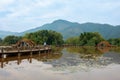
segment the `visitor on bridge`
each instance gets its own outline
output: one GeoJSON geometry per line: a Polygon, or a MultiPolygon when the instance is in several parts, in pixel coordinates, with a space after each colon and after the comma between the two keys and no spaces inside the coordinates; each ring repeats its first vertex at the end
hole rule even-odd
{"type": "Polygon", "coordinates": [[[44,46],[46,46],[46,42],[44,42],[44,46]]]}

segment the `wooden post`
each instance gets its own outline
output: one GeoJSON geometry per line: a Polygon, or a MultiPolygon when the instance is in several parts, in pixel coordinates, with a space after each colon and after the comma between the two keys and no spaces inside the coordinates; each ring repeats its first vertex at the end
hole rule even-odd
{"type": "Polygon", "coordinates": [[[17,50],[18,48],[18,54],[20,52],[20,48],[18,46],[17,50]]]}
{"type": "Polygon", "coordinates": [[[5,54],[3,54],[3,58],[7,58],[7,55],[5,54]]]}
{"type": "Polygon", "coordinates": [[[1,63],[1,68],[5,67],[4,66],[4,58],[2,56],[1,63]]]}
{"type": "Polygon", "coordinates": [[[21,62],[21,55],[22,54],[18,53],[18,60],[17,64],[19,65],[21,62]]]}
{"type": "Polygon", "coordinates": [[[48,49],[48,53],[50,53],[50,49],[48,49]]]}
{"type": "Polygon", "coordinates": [[[41,54],[41,51],[39,49],[39,54],[41,54]]]}
{"type": "Polygon", "coordinates": [[[41,52],[39,50],[38,59],[40,61],[41,52]]]}
{"type": "Polygon", "coordinates": [[[2,54],[1,66],[2,69],[4,67],[4,63],[6,56],[6,54],[2,54]]]}
{"type": "Polygon", "coordinates": [[[32,63],[32,50],[30,53],[30,63],[32,63]]]}
{"type": "Polygon", "coordinates": [[[46,53],[46,50],[44,50],[44,53],[46,53]]]}
{"type": "Polygon", "coordinates": [[[4,53],[3,48],[1,48],[1,53],[4,53]]]}

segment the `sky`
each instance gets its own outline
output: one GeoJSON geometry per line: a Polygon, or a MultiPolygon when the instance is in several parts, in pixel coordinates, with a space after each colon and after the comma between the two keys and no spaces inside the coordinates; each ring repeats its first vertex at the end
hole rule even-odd
{"type": "Polygon", "coordinates": [[[120,25],[120,0],[0,0],[0,30],[16,32],[20,32],[38,27],[44,25],[42,24],[50,23],[56,20],[60,19],[67,20],[73,22],[83,23],[90,22],[106,24],[116,25],[120,25]]]}

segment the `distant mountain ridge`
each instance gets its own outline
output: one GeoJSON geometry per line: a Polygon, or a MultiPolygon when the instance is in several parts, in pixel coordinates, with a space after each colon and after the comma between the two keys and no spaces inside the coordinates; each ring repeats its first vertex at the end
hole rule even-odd
{"type": "Polygon", "coordinates": [[[4,38],[5,36],[12,35],[16,35],[20,33],[15,32],[5,31],[1,31],[0,29],[0,38],[4,38]]]}
{"type": "Polygon", "coordinates": [[[103,37],[107,39],[112,38],[120,38],[120,25],[118,26],[114,26],[107,24],[92,23],[88,22],[90,23],[85,23],[81,24],[73,22],[71,22],[64,20],[57,20],[49,24],[46,24],[40,27],[38,27],[34,29],[33,29],[23,32],[24,33],[34,32],[40,30],[47,30],[45,29],[49,30],[53,30],[59,32],[63,35],[64,39],[75,36],[79,36],[81,34],[79,33],[88,32],[99,32],[103,37]]]}
{"type": "Polygon", "coordinates": [[[99,32],[103,37],[107,39],[112,38],[120,38],[120,25],[116,26],[114,26],[107,24],[92,23],[88,22],[90,23],[82,23],[82,24],[74,22],[70,22],[65,20],[57,20],[53,22],[52,23],[46,24],[42,26],[32,29],[26,31],[18,34],[16,35],[24,35],[26,33],[34,32],[40,30],[53,30],[59,32],[63,35],[64,39],[75,36],[79,36],[81,34],[79,33],[88,32],[99,32]]]}

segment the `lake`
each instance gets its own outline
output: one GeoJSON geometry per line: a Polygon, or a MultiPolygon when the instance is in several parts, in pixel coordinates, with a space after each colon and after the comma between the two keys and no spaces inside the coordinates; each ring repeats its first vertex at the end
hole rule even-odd
{"type": "Polygon", "coordinates": [[[49,53],[39,53],[29,54],[29,53],[18,55],[5,55],[3,59],[1,56],[0,61],[0,67],[1,65],[0,72],[0,80],[120,80],[119,71],[120,73],[120,48],[103,48],[85,47],[68,47],[66,48],[57,48],[56,51],[53,51],[49,53]]]}

